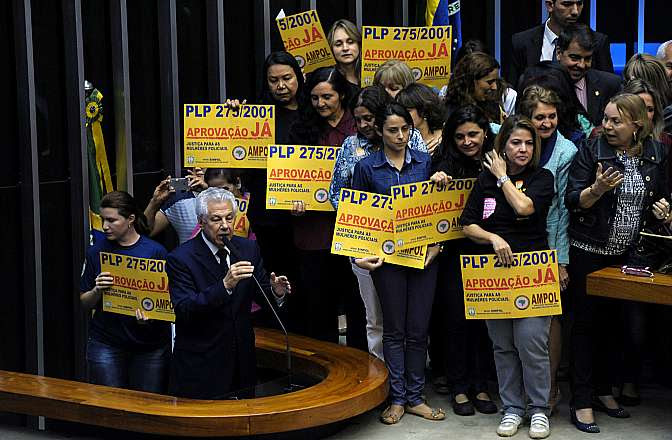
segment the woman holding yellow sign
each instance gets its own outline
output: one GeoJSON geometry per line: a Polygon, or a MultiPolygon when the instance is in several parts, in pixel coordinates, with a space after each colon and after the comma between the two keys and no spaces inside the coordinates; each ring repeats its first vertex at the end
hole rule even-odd
{"type": "MultiPolygon", "coordinates": [[[[294,300],[290,310],[293,323],[303,327],[298,330],[311,337],[332,342],[338,342],[338,310],[339,302],[351,303],[352,296],[358,300],[354,279],[346,259],[330,253],[336,213],[323,211],[306,211],[303,201],[295,201],[292,212],[293,237],[298,256],[299,287],[294,294],[294,300]]],[[[305,101],[300,108],[300,118],[292,127],[290,144],[298,145],[340,146],[347,137],[356,133],[356,124],[348,106],[350,99],[348,83],[342,74],[334,67],[324,67],[314,71],[307,76],[305,101]]],[[[347,319],[348,343],[366,350],[366,341],[364,333],[364,312],[360,301],[358,309],[346,310],[347,319]],[[360,323],[354,323],[355,316],[360,323]]]]}
{"type": "MultiPolygon", "coordinates": [[[[346,188],[351,188],[354,168],[359,161],[382,148],[382,140],[375,130],[375,115],[390,102],[390,97],[382,86],[370,86],[361,90],[356,96],[351,107],[357,126],[357,134],[345,139],[339,152],[335,163],[333,177],[329,190],[329,198],[334,208],[338,210],[338,205],[341,189],[346,188]]],[[[361,298],[364,303],[366,314],[366,320],[367,340],[369,352],[379,358],[384,360],[382,344],[382,315],[380,303],[371,277],[368,271],[352,263],[352,269],[357,279],[361,298]]],[[[413,129],[409,136],[408,147],[419,151],[428,152],[418,129],[413,129]]]]}
{"type": "Polygon", "coordinates": [[[148,238],[149,229],[143,213],[129,194],[121,191],[115,191],[104,196],[101,202],[100,214],[106,239],[98,241],[88,249],[80,283],[80,302],[85,310],[95,309],[95,313],[90,321],[86,355],[88,379],[90,383],[121,388],[128,388],[162,394],[165,388],[170,351],[171,324],[164,321],[148,320],[141,309],[136,309],[136,317],[103,311],[103,292],[115,285],[115,280],[110,272],[101,272],[101,253],[116,254],[121,262],[124,256],[144,259],[165,260],[166,254],[164,247],[148,238]]]}
{"type": "MultiPolygon", "coordinates": [[[[383,259],[378,257],[359,258],[354,261],[360,268],[370,271],[383,311],[383,348],[385,360],[390,376],[390,404],[381,415],[381,421],[386,424],[396,424],[406,412],[431,420],[441,420],[445,418],[445,412],[439,408],[431,408],[422,397],[425,380],[425,363],[427,352],[427,334],[436,283],[437,265],[432,262],[439,252],[439,246],[430,246],[427,251],[424,269],[416,269],[384,263],[383,259]]],[[[431,160],[429,154],[408,148],[409,134],[413,128],[413,119],[406,109],[398,103],[390,103],[376,114],[375,125],[377,134],[382,138],[383,148],[363,159],[355,165],[352,186],[356,190],[391,195],[391,186],[430,180],[431,160]]]]}
{"type": "MultiPolygon", "coordinates": [[[[488,371],[492,364],[492,346],[483,320],[466,320],[465,314],[460,255],[473,254],[474,243],[465,238],[446,242],[438,258],[439,272],[430,329],[430,355],[435,386],[452,386],[452,404],[454,413],[463,416],[473,415],[477,409],[481,413],[490,414],[498,412],[488,393],[488,371]]],[[[483,169],[483,158],[493,147],[493,136],[488,120],[478,107],[472,105],[457,109],[447,120],[442,135],[443,140],[437,148],[432,158],[434,172],[445,174],[450,179],[477,178],[483,169]]]]}
{"type": "MultiPolygon", "coordinates": [[[[495,252],[500,263],[507,267],[513,264],[513,253],[548,249],[546,226],[547,213],[554,195],[554,181],[552,172],[538,166],[541,152],[540,139],[531,121],[524,116],[513,116],[505,120],[495,141],[495,151],[486,154],[484,164],[486,170],[481,173],[467,202],[461,218],[465,235],[480,246],[483,254],[495,252]]],[[[497,430],[500,436],[514,436],[526,413],[531,416],[529,434],[531,438],[544,438],[550,436],[550,427],[548,419],[550,384],[550,367],[548,347],[551,316],[511,319],[491,319],[486,321],[490,337],[493,342],[495,361],[504,415],[497,430]]]]}

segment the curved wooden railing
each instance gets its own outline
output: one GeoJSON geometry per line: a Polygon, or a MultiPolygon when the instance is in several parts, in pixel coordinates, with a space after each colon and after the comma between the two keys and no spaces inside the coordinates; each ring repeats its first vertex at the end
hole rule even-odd
{"type": "MultiPolygon", "coordinates": [[[[287,394],[269,397],[231,401],[195,400],[88,384],[79,382],[5,371],[0,371],[0,411],[31,415],[138,432],[180,436],[239,436],[282,432],[315,427],[343,420],[365,412],[379,405],[387,396],[387,370],[381,361],[361,351],[299,336],[291,336],[294,370],[324,379],[317,385],[287,394]]],[[[278,332],[264,329],[256,329],[256,342],[259,364],[280,366],[284,365],[284,336],[278,332]]]]}

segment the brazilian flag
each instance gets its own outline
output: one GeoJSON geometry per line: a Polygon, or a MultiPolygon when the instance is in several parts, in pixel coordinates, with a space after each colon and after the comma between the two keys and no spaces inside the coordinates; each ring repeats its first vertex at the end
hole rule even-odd
{"type": "Polygon", "coordinates": [[[448,25],[452,26],[453,48],[453,52],[460,48],[462,43],[460,4],[460,0],[427,0],[425,16],[426,26],[443,26],[448,25]]]}
{"type": "Polygon", "coordinates": [[[110,173],[101,124],[103,117],[102,95],[97,89],[93,89],[87,97],[85,102],[88,167],[89,177],[89,220],[92,243],[103,237],[102,230],[102,220],[99,214],[101,200],[104,195],[114,190],[110,173]]]}

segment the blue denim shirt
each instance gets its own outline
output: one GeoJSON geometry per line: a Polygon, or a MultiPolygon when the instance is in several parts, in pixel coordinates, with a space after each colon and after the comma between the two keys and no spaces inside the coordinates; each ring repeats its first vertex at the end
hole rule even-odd
{"type": "Polygon", "coordinates": [[[352,183],[352,188],[358,190],[381,194],[391,195],[390,189],[392,186],[429,180],[431,173],[431,159],[429,154],[406,147],[405,160],[401,170],[397,170],[387,157],[382,149],[372,154],[358,162],[355,166],[352,183]]]}
{"type": "MultiPolygon", "coordinates": [[[[361,160],[375,151],[368,139],[360,134],[356,134],[345,139],[338,154],[334,168],[333,177],[329,191],[329,198],[335,209],[338,209],[338,204],[341,188],[350,188],[355,165],[361,160]]],[[[420,133],[417,129],[413,129],[410,134],[408,144],[409,148],[420,151],[427,152],[427,148],[422,138],[420,133]]]]}

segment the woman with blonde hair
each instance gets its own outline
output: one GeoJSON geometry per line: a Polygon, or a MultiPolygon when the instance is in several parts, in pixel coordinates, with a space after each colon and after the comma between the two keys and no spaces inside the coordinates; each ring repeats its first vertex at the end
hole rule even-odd
{"type": "Polygon", "coordinates": [[[637,95],[622,93],[611,98],[604,111],[602,134],[589,142],[578,151],[570,168],[565,203],[570,212],[569,293],[574,313],[574,321],[571,332],[572,366],[572,399],[570,411],[572,421],[579,430],[591,433],[601,432],[593,416],[593,410],[605,412],[609,417],[626,418],[631,415],[617,403],[612,394],[614,364],[619,363],[614,358],[620,347],[615,347],[614,334],[614,317],[618,315],[623,301],[587,295],[586,278],[588,274],[608,266],[625,264],[643,226],[656,224],[670,217],[670,206],[665,197],[669,197],[666,170],[667,155],[662,144],[651,137],[652,129],[643,100],[637,95]]]}
{"type": "MultiPolygon", "coordinates": [[[[336,63],[336,67],[349,83],[358,89],[360,85],[361,59],[361,50],[362,38],[361,33],[355,24],[345,19],[338,19],[332,26],[327,35],[327,40],[332,50],[336,63]]],[[[356,90],[351,91],[352,96],[358,92],[356,90]]]]}
{"type": "Polygon", "coordinates": [[[658,91],[661,96],[663,108],[672,104],[672,87],[668,81],[664,64],[655,57],[648,54],[635,54],[627,62],[622,75],[625,82],[635,79],[642,79],[648,81],[651,86],[658,91]]]}
{"type": "Polygon", "coordinates": [[[399,91],[416,81],[411,70],[406,63],[398,60],[388,60],[378,68],[375,74],[373,84],[382,86],[392,98],[395,98],[399,91]]]}

